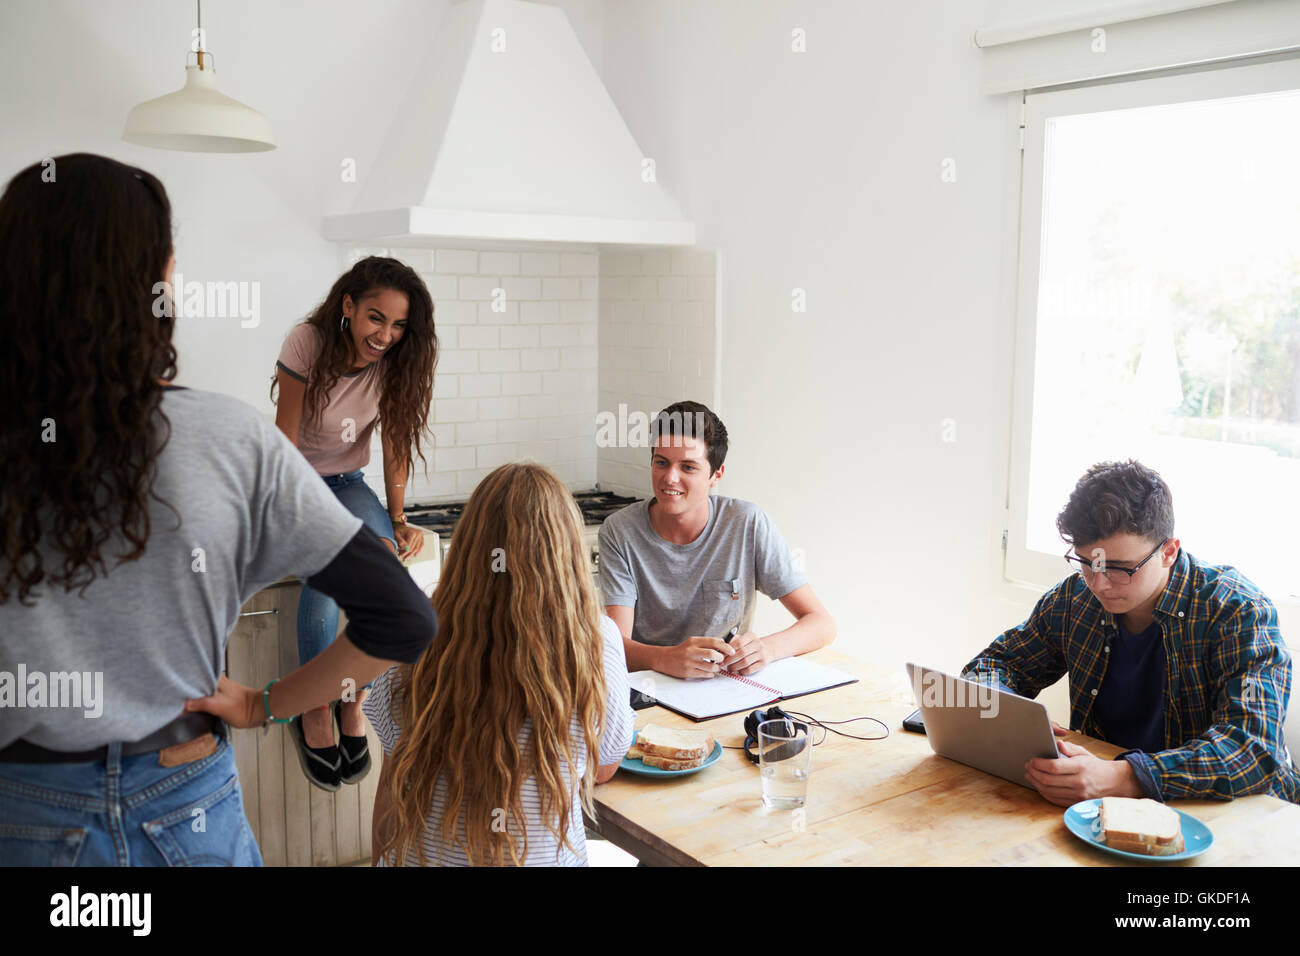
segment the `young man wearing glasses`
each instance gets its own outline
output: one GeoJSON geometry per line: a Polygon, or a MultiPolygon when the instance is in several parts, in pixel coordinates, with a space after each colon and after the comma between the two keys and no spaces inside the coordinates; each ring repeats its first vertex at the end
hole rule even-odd
{"type": "Polygon", "coordinates": [[[1056,524],[1063,539],[1074,547],[1065,557],[1076,572],[1043,595],[1027,622],[1004,633],[964,668],[963,675],[1031,698],[1069,673],[1072,728],[1129,749],[1112,761],[1100,760],[1080,746],[1060,741],[1061,759],[1033,759],[1026,764],[1026,777],[1048,801],[1064,806],[1102,796],[1221,800],[1262,792],[1300,803],[1300,779],[1292,765],[1282,736],[1291,682],[1291,658],[1279,632],[1276,610],[1268,598],[1232,567],[1203,564],[1183,550],[1175,535],[1171,493],[1159,475],[1135,461],[1096,464],[1079,480],[1056,524]]]}

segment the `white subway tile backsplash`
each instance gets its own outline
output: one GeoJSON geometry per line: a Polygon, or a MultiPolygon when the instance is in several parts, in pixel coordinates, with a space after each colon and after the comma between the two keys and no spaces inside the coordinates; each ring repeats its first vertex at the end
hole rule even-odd
{"type": "Polygon", "coordinates": [[[458,471],[463,469],[475,467],[476,456],[474,447],[455,447],[444,449],[440,449],[436,452],[435,465],[439,471],[458,471]]]}
{"type": "Polygon", "coordinates": [[[436,420],[440,422],[471,422],[478,419],[478,402],[474,399],[445,399],[434,401],[434,411],[436,420]]]}
{"type": "Polygon", "coordinates": [[[607,274],[601,277],[600,291],[602,300],[624,300],[630,298],[629,281],[625,275],[607,274]]]}
{"type": "Polygon", "coordinates": [[[602,255],[601,268],[603,274],[613,276],[639,275],[641,271],[641,261],[640,256],[634,253],[610,253],[602,255]]]}
{"type": "Polygon", "coordinates": [[[443,376],[477,373],[478,369],[478,356],[476,352],[462,349],[449,349],[440,351],[434,379],[443,376]]]}
{"type": "Polygon", "coordinates": [[[477,451],[477,467],[490,469],[516,460],[517,448],[514,443],[483,446],[478,446],[477,451]]]}
{"type": "Polygon", "coordinates": [[[674,274],[683,275],[713,275],[715,268],[715,254],[709,251],[690,249],[674,250],[671,254],[671,270],[674,274]]]}
{"type": "Polygon", "coordinates": [[[594,407],[595,399],[593,394],[585,392],[572,393],[560,396],[560,414],[564,416],[583,415],[591,418],[594,414],[594,407]]]}
{"type": "Polygon", "coordinates": [[[478,353],[478,361],[479,371],[484,373],[503,372],[514,372],[519,370],[521,352],[517,349],[503,348],[493,350],[484,350],[478,353]]]}
{"type": "Polygon", "coordinates": [[[525,350],[522,354],[521,368],[525,371],[535,371],[554,370],[559,368],[559,350],[552,348],[536,348],[525,350]]]}
{"type": "Polygon", "coordinates": [[[550,324],[559,323],[559,307],[557,302],[548,301],[546,302],[522,302],[521,307],[521,322],[530,324],[546,323],[550,324]]]}
{"type": "Polygon", "coordinates": [[[503,437],[499,439],[498,433],[501,423],[490,421],[486,422],[472,422],[456,425],[456,444],[462,447],[494,443],[500,440],[510,440],[503,437]]]}
{"type": "Polygon", "coordinates": [[[458,343],[461,349],[494,349],[499,347],[499,329],[494,327],[472,326],[466,326],[459,329],[458,334],[458,343]]]}
{"type": "Polygon", "coordinates": [[[530,442],[536,439],[537,433],[537,420],[520,418],[512,420],[505,420],[488,424],[496,426],[499,440],[503,442],[530,442]]]}
{"type": "Polygon", "coordinates": [[[582,294],[582,298],[593,303],[597,302],[599,298],[599,277],[591,276],[593,277],[582,277],[581,282],[582,294]]]}
{"type": "Polygon", "coordinates": [[[512,301],[508,299],[484,301],[478,303],[478,325],[494,325],[517,324],[519,320],[519,310],[518,303],[512,301]]]}
{"type": "Polygon", "coordinates": [[[456,472],[456,492],[458,497],[467,498],[478,484],[491,470],[486,468],[475,468],[456,472]]]}
{"type": "Polygon", "coordinates": [[[715,298],[715,278],[710,274],[709,276],[692,276],[687,280],[688,288],[688,297],[693,300],[712,303],[715,298]]]}
{"type": "Polygon", "coordinates": [[[554,439],[549,441],[535,441],[521,442],[518,446],[517,452],[520,460],[531,460],[546,463],[557,461],[557,443],[554,439]]]}
{"type": "Polygon", "coordinates": [[[587,300],[564,301],[560,303],[560,312],[561,322],[573,324],[593,324],[597,322],[598,310],[596,300],[587,300]]]}
{"type": "Polygon", "coordinates": [[[664,276],[659,279],[659,297],[666,300],[683,300],[688,298],[688,281],[694,281],[681,276],[664,276]]]}
{"type": "Polygon", "coordinates": [[[453,349],[457,348],[457,342],[456,327],[447,324],[443,324],[436,327],[435,333],[438,341],[439,357],[444,350],[453,349]]]}
{"type": "Polygon", "coordinates": [[[582,287],[580,279],[573,277],[548,277],[542,279],[542,298],[547,300],[554,299],[579,299],[582,294],[582,287]]]}
{"type": "Polygon", "coordinates": [[[519,253],[484,251],[479,254],[478,261],[478,271],[483,274],[504,276],[520,274],[520,257],[519,253]]]}
{"type": "Polygon", "coordinates": [[[435,271],[439,273],[472,274],[477,271],[477,261],[478,255],[475,251],[453,250],[437,250],[435,257],[435,271]]]}
{"type": "Polygon", "coordinates": [[[628,277],[628,297],[639,300],[652,300],[659,297],[659,282],[657,277],[649,276],[628,277]]]}
{"type": "Polygon", "coordinates": [[[443,299],[456,299],[457,284],[455,275],[423,274],[419,277],[424,281],[435,304],[435,312],[437,303],[443,299]]]}
{"type": "Polygon", "coordinates": [[[593,253],[563,253],[560,257],[560,270],[564,275],[587,276],[596,276],[598,272],[598,256],[593,253]]]}
{"type": "Polygon", "coordinates": [[[641,257],[641,274],[653,276],[668,274],[671,270],[669,253],[661,251],[643,253],[641,257]]]}
{"type": "Polygon", "coordinates": [[[478,398],[478,412],[480,420],[498,420],[512,418],[518,416],[518,399],[514,397],[478,398]]]}
{"type": "Polygon", "coordinates": [[[645,303],[638,301],[622,301],[609,304],[609,315],[612,322],[624,324],[633,324],[638,323],[642,320],[645,309],[645,303]]]}
{"type": "Polygon", "coordinates": [[[479,374],[475,375],[459,375],[459,389],[460,397],[465,398],[493,397],[501,394],[502,375],[497,374],[479,374]]]}
{"type": "Polygon", "coordinates": [[[460,276],[458,282],[458,298],[462,300],[484,300],[493,298],[494,290],[503,287],[500,278],[489,276],[460,276]]]}
{"type": "Polygon", "coordinates": [[[432,399],[454,398],[458,396],[458,376],[446,374],[436,374],[433,382],[432,399]]]}
{"type": "Polygon", "coordinates": [[[521,258],[521,270],[523,274],[535,276],[556,275],[559,271],[559,256],[555,253],[524,253],[521,258]]]}
{"type": "Polygon", "coordinates": [[[504,290],[508,301],[518,301],[535,300],[541,298],[541,279],[533,277],[503,276],[501,284],[504,290]]]}
{"type": "Polygon", "coordinates": [[[516,327],[503,327],[500,331],[500,347],[504,349],[525,349],[535,347],[539,344],[539,328],[535,326],[520,326],[516,327]]]}
{"type": "Polygon", "coordinates": [[[555,325],[553,326],[541,326],[540,331],[540,344],[547,347],[558,346],[575,346],[581,344],[581,332],[584,327],[572,325],[555,325]]]}
{"type": "Polygon", "coordinates": [[[558,395],[534,395],[520,398],[518,406],[520,419],[542,419],[560,415],[558,395]]]}
{"type": "Polygon", "coordinates": [[[595,370],[597,366],[597,359],[596,348],[573,347],[561,349],[561,365],[566,369],[595,370]]]}
{"type": "Polygon", "coordinates": [[[503,395],[527,395],[541,392],[541,372],[518,372],[516,373],[504,373],[501,377],[501,391],[503,395]]]}
{"type": "Polygon", "coordinates": [[[477,308],[474,302],[450,300],[444,300],[435,303],[435,326],[445,324],[458,325],[475,324],[477,316],[477,308]]]}

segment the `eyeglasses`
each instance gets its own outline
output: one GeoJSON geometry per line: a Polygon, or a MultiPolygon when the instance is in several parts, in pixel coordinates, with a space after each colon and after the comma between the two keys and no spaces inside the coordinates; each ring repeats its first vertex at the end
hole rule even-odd
{"type": "Polygon", "coordinates": [[[1167,543],[1168,538],[1158,544],[1145,558],[1132,568],[1107,566],[1103,553],[1093,562],[1068,552],[1064,555],[1066,562],[1071,568],[1076,570],[1087,580],[1091,580],[1096,575],[1102,575],[1109,583],[1122,585],[1130,583],[1134,575],[1167,543]]]}

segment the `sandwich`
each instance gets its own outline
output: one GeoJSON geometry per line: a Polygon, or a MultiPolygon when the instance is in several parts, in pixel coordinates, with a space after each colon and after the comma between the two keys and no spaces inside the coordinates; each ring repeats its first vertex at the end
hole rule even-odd
{"type": "Polygon", "coordinates": [[[685,770],[699,768],[714,748],[714,739],[708,731],[696,730],[671,729],[651,724],[640,730],[636,740],[626,756],[630,759],[641,759],[644,764],[666,770],[685,770]]]}
{"type": "Polygon", "coordinates": [[[1101,800],[1099,841],[1111,848],[1134,853],[1163,856],[1183,852],[1185,845],[1181,830],[1181,818],[1176,811],[1154,800],[1116,797],[1105,797],[1101,800]]]}

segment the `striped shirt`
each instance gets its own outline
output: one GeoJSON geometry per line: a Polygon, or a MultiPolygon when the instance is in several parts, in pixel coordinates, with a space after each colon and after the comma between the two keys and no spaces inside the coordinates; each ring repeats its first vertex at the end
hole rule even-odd
{"type": "MultiPolygon", "coordinates": [[[[1291,683],[1291,656],[1281,637],[1274,605],[1248,580],[1231,567],[1202,564],[1184,550],[1179,555],[1153,612],[1166,651],[1163,748],[1156,753],[1125,752],[1140,780],[1153,785],[1160,799],[1229,799],[1259,792],[1300,803],[1300,781],[1282,737],[1291,683]]],[[[1005,632],[963,669],[963,677],[1000,684],[1030,699],[1068,673],[1072,729],[1106,740],[1093,706],[1104,681],[1111,645],[1119,633],[1116,623],[1076,572],[1045,593],[1026,622],[1005,632]]]]}
{"type": "MultiPolygon", "coordinates": [[[[587,866],[585,832],[579,799],[579,784],[585,769],[586,737],[577,714],[571,718],[569,733],[580,779],[571,786],[571,810],[567,834],[573,850],[563,847],[543,821],[535,778],[529,777],[520,787],[520,799],[526,823],[528,846],[524,866],[587,866]]],[[[634,716],[630,704],[628,675],[622,638],[612,619],[601,616],[601,631],[604,645],[603,666],[607,693],[598,754],[599,765],[618,763],[630,748],[633,738],[634,716]]],[[[401,732],[390,709],[392,682],[397,675],[394,667],[376,679],[362,707],[374,728],[386,755],[390,755],[401,732]]],[[[424,832],[423,847],[428,865],[465,866],[470,865],[461,845],[441,843],[437,832],[445,807],[445,782],[439,778],[424,832]]],[[[531,733],[531,721],[526,718],[517,741],[522,749],[531,733]]],[[[420,865],[417,853],[412,847],[405,862],[409,866],[420,865]]],[[[461,841],[465,838],[463,811],[455,829],[461,841]]],[[[507,812],[502,823],[513,827],[511,815],[507,812]]],[[[561,777],[567,776],[566,768],[560,767],[561,777]]]]}

